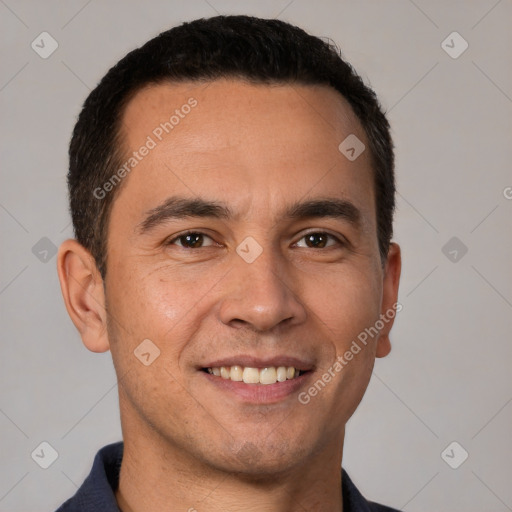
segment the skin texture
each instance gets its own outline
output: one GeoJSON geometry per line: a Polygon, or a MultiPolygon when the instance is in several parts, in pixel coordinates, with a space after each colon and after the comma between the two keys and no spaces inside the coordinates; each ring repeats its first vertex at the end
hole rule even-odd
{"type": "Polygon", "coordinates": [[[65,305],[87,348],[96,352],[111,351],[117,375],[125,453],[116,497],[123,512],[168,510],[227,511],[342,510],[340,480],[344,428],[367,388],[375,358],[389,354],[391,321],[305,406],[298,401],[296,392],[274,403],[254,404],[217,389],[197,367],[222,357],[241,354],[263,357],[286,354],[311,361],[315,367],[303,392],[330,368],[365,328],[373,325],[397,300],[400,266],[400,248],[393,243],[383,266],[378,249],[373,181],[368,150],[351,163],[337,147],[352,132],[368,146],[362,128],[345,100],[335,91],[324,86],[254,85],[239,80],[221,80],[210,83],[155,84],[139,92],[126,107],[123,126],[127,156],[144,144],[155,128],[192,97],[198,103],[124,179],[113,206],[109,227],[107,274],[104,284],[90,254],[74,240],[63,242],[58,254],[58,268],[65,305]],[[172,196],[213,201],[229,206],[234,217],[171,219],[142,235],[138,229],[146,213],[172,196]],[[338,217],[289,219],[282,214],[292,202],[328,198],[349,200],[361,213],[358,226],[338,217]],[[151,339],[161,354],[150,366],[144,366],[133,354],[143,339],[151,339]],[[250,235],[263,249],[256,261],[247,264],[235,250],[250,235]],[[177,236],[188,230],[205,233],[204,247],[187,248],[177,236]],[[310,233],[329,233],[327,246],[308,246],[305,236],[310,233]]]}

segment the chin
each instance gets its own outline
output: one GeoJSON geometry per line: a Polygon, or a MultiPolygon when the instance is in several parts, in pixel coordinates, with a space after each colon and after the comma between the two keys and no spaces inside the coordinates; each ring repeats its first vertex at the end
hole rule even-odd
{"type": "Polygon", "coordinates": [[[260,481],[273,480],[276,476],[285,474],[294,468],[303,464],[303,459],[308,456],[303,446],[294,446],[288,441],[275,441],[271,444],[262,440],[258,441],[254,441],[245,441],[234,446],[230,446],[228,449],[231,456],[227,457],[215,457],[215,461],[214,465],[219,469],[226,472],[238,474],[242,478],[254,481],[260,481]]]}

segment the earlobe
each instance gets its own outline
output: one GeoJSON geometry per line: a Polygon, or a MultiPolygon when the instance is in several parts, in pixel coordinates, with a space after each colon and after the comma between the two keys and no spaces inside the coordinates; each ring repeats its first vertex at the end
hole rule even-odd
{"type": "Polygon", "coordinates": [[[59,249],[57,261],[57,267],[61,289],[66,308],[71,319],[80,333],[84,345],[93,352],[104,352],[109,350],[109,342],[107,333],[105,301],[103,281],[90,252],[77,241],[72,238],[62,243],[59,249]]]}
{"type": "Polygon", "coordinates": [[[377,344],[376,353],[376,357],[381,358],[387,356],[391,351],[391,344],[390,339],[388,334],[385,335],[381,334],[378,340],[377,344]]]}
{"type": "Polygon", "coordinates": [[[381,314],[381,319],[384,325],[380,333],[376,349],[376,357],[385,357],[391,352],[390,332],[394,322],[395,317],[399,310],[397,309],[399,284],[401,271],[401,253],[399,245],[391,242],[384,270],[383,287],[383,292],[381,314]]]}

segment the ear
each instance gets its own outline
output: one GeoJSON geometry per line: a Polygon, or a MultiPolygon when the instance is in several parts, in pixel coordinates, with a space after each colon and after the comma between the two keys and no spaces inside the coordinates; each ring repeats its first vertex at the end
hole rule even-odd
{"type": "Polygon", "coordinates": [[[391,242],[384,269],[383,286],[383,292],[381,312],[381,316],[384,326],[381,330],[377,344],[376,353],[376,357],[385,357],[391,352],[391,344],[389,336],[394,320],[396,313],[402,308],[399,304],[397,309],[399,283],[401,271],[401,253],[399,245],[391,242]]]}
{"type": "Polygon", "coordinates": [[[70,239],[62,243],[58,251],[57,266],[61,289],[67,311],[74,324],[80,333],[84,345],[93,352],[104,352],[109,350],[109,342],[107,332],[105,301],[103,281],[94,259],[89,251],[76,240],[70,239]]]}

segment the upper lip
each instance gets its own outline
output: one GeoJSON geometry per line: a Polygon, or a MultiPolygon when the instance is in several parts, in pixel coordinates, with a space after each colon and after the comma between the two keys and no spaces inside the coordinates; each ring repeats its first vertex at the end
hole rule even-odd
{"type": "Polygon", "coordinates": [[[200,366],[201,369],[205,368],[228,367],[237,365],[245,367],[261,368],[282,366],[287,367],[293,367],[298,370],[307,371],[314,369],[314,364],[309,360],[299,358],[287,355],[277,355],[275,356],[262,358],[249,355],[237,355],[214,360],[204,365],[200,366]]]}

